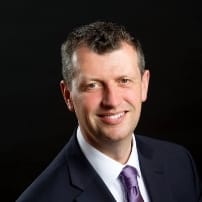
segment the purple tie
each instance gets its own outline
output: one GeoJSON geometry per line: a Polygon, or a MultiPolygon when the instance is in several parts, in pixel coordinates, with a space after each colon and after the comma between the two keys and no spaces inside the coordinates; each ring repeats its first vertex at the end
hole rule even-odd
{"type": "Polygon", "coordinates": [[[139,190],[137,179],[137,171],[134,167],[130,166],[125,166],[121,172],[120,174],[120,178],[125,190],[127,194],[127,198],[128,202],[144,202],[144,201],[139,190]]]}

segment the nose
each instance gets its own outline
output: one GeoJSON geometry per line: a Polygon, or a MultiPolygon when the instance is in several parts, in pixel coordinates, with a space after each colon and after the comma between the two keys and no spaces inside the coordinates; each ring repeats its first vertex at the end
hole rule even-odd
{"type": "Polygon", "coordinates": [[[106,108],[116,108],[119,104],[120,106],[121,100],[121,93],[119,88],[118,90],[118,87],[114,85],[110,85],[112,86],[106,86],[103,92],[102,102],[102,106],[106,108]]]}

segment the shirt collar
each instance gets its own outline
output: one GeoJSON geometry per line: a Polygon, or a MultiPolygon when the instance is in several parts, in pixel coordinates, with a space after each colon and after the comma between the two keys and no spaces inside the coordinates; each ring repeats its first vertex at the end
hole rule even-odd
{"type": "Polygon", "coordinates": [[[132,166],[136,168],[138,172],[138,176],[140,176],[140,170],[137,152],[136,141],[135,142],[135,137],[133,134],[133,145],[131,153],[128,162],[124,165],[116,161],[98,150],[92,146],[87,142],[83,136],[79,127],[78,126],[77,132],[77,136],[78,142],[82,151],[87,159],[106,184],[111,183],[112,183],[118,178],[121,171],[125,165],[128,165],[132,166]]]}

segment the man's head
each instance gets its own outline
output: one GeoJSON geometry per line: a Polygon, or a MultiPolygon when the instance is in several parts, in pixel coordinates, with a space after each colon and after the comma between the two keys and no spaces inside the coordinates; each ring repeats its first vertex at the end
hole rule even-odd
{"type": "Polygon", "coordinates": [[[61,50],[62,54],[62,73],[64,81],[70,86],[73,78],[75,74],[75,70],[72,63],[72,58],[73,54],[79,47],[84,46],[99,54],[107,53],[120,48],[122,42],[125,42],[132,46],[136,51],[138,58],[138,66],[140,69],[141,75],[144,71],[145,67],[145,61],[143,52],[140,44],[138,40],[131,36],[129,32],[127,32],[123,26],[114,23],[108,22],[102,22],[98,21],[90,24],[79,27],[69,34],[66,41],[62,46],[61,50]]]}
{"type": "Polygon", "coordinates": [[[139,120],[142,102],[146,101],[149,81],[149,71],[144,69],[144,57],[140,46],[122,27],[109,23],[97,22],[80,28],[70,34],[67,41],[63,46],[63,73],[64,79],[61,83],[61,90],[69,110],[75,112],[77,118],[83,135],[89,143],[106,154],[110,155],[111,150],[120,150],[120,147],[116,145],[126,145],[121,150],[125,150],[129,153],[131,140],[131,136],[139,120]]]}

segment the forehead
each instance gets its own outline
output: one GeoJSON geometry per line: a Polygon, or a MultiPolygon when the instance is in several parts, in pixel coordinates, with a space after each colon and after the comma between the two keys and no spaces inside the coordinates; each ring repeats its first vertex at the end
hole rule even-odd
{"type": "Polygon", "coordinates": [[[85,46],[80,47],[76,49],[72,56],[72,61],[74,68],[79,68],[87,66],[97,66],[101,65],[104,66],[108,66],[112,65],[116,66],[125,64],[126,65],[130,65],[137,66],[138,64],[138,58],[137,53],[134,47],[128,43],[122,42],[120,48],[101,54],[97,53],[89,48],[85,46]]]}

